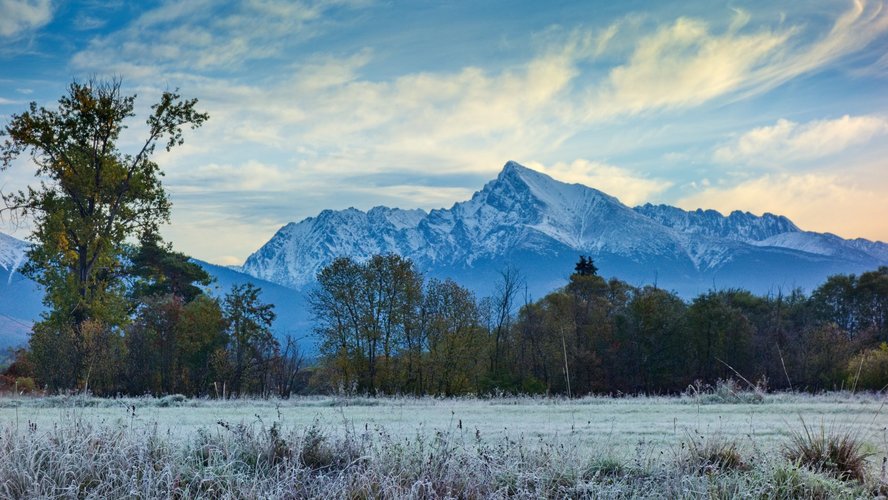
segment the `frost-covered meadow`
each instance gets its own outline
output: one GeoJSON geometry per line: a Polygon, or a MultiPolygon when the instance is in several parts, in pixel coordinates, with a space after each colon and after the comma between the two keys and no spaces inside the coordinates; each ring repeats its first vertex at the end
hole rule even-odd
{"type": "Polygon", "coordinates": [[[438,399],[430,398],[300,397],[287,400],[194,400],[181,397],[106,399],[86,397],[0,398],[0,497],[44,496],[81,497],[138,496],[235,497],[540,497],[725,497],[786,498],[820,496],[854,498],[887,492],[882,461],[888,453],[888,416],[883,395],[839,393],[821,395],[736,393],[727,391],[677,397],[588,397],[574,400],[524,397],[438,399]],[[792,436],[806,426],[813,436],[852,436],[864,457],[864,479],[840,479],[829,464],[812,469],[785,456],[792,436]]]}
{"type": "Polygon", "coordinates": [[[715,394],[675,397],[587,397],[573,400],[537,397],[454,398],[379,397],[298,397],[286,400],[233,400],[187,399],[182,397],[105,399],[80,397],[0,398],[0,423],[7,428],[36,426],[38,430],[77,421],[98,425],[153,426],[161,433],[185,438],[201,429],[221,428],[220,421],[229,425],[263,423],[298,429],[317,424],[329,435],[341,435],[349,431],[382,430],[393,436],[408,438],[445,431],[493,441],[504,438],[566,443],[590,450],[601,448],[630,455],[641,446],[665,452],[691,435],[716,436],[765,447],[778,446],[789,433],[800,425],[802,419],[812,426],[843,426],[857,429],[880,453],[888,452],[888,408],[884,407],[888,400],[882,395],[839,393],[821,395],[737,393],[741,396],[729,401],[715,394]]]}

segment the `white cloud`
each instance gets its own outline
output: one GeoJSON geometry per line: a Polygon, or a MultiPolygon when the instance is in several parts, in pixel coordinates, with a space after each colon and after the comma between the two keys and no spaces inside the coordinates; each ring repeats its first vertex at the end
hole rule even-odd
{"type": "Polygon", "coordinates": [[[240,165],[210,163],[199,166],[186,172],[177,172],[169,176],[169,183],[180,193],[222,191],[277,191],[292,188],[293,176],[276,165],[272,165],[253,160],[250,160],[240,165]]]}
{"type": "Polygon", "coordinates": [[[360,208],[366,210],[380,204],[412,209],[412,208],[435,209],[445,207],[450,205],[456,201],[468,200],[474,192],[482,187],[478,185],[475,189],[434,186],[405,185],[394,185],[382,187],[368,187],[356,186],[348,190],[348,194],[366,194],[365,202],[356,204],[360,208]],[[386,201],[370,201],[374,199],[386,201]]]}
{"type": "Polygon", "coordinates": [[[885,52],[881,57],[868,68],[864,68],[858,71],[858,74],[865,76],[874,75],[884,77],[888,76],[888,52],[885,52]]]}
{"type": "MultiPolygon", "coordinates": [[[[447,72],[413,72],[385,79],[368,79],[362,72],[376,62],[370,48],[345,56],[315,55],[294,66],[283,65],[272,75],[259,74],[242,84],[207,72],[236,67],[247,61],[280,55],[285,48],[324,29],[327,3],[294,4],[276,1],[246,3],[220,15],[206,2],[167,3],[143,15],[137,22],[119,32],[93,40],[88,49],[74,56],[74,65],[83,69],[100,69],[154,84],[158,74],[183,82],[190,94],[199,96],[213,117],[206,128],[226,144],[253,144],[291,152],[308,147],[328,155],[349,156],[364,169],[368,163],[449,157],[465,169],[490,168],[509,157],[537,157],[556,150],[564,141],[591,124],[616,116],[666,108],[696,106],[712,99],[761,84],[762,76],[799,58],[824,62],[866,43],[875,31],[884,30],[885,14],[861,5],[841,16],[827,36],[810,44],[794,44],[795,27],[744,33],[751,16],[737,10],[730,27],[716,35],[704,21],[681,18],[649,35],[628,42],[634,46],[626,63],[613,68],[603,81],[596,82],[584,74],[585,64],[604,53],[622,31],[622,20],[598,30],[576,30],[555,41],[549,37],[544,48],[523,63],[495,69],[467,66],[447,72]]],[[[796,73],[815,66],[790,64],[796,73]]]]}
{"type": "Polygon", "coordinates": [[[888,180],[870,175],[859,185],[849,180],[855,176],[824,174],[769,174],[727,187],[711,187],[679,200],[676,205],[686,209],[711,208],[725,213],[739,209],[756,213],[771,212],[787,216],[803,229],[821,232],[831,232],[847,238],[864,236],[888,241],[888,219],[880,216],[888,211],[888,204],[884,194],[888,189],[888,180]]]}
{"type": "Polygon", "coordinates": [[[322,152],[326,175],[390,168],[394,163],[420,169],[439,161],[456,170],[491,170],[510,157],[527,157],[556,147],[572,130],[570,107],[566,103],[577,74],[572,47],[547,51],[520,66],[497,72],[469,66],[452,72],[407,74],[388,81],[371,81],[360,77],[359,71],[373,59],[367,50],[345,58],[314,58],[282,75],[273,83],[231,84],[221,80],[192,79],[190,93],[200,96],[201,104],[212,115],[199,136],[218,141],[223,149],[241,143],[305,158],[306,151],[322,152]]]}
{"type": "Polygon", "coordinates": [[[635,173],[627,169],[599,162],[578,159],[570,163],[557,163],[547,166],[533,161],[527,165],[564,182],[577,183],[592,187],[616,197],[626,204],[631,206],[651,201],[656,196],[672,186],[672,182],[660,179],[653,179],[635,173]]]}
{"type": "Polygon", "coordinates": [[[831,155],[845,150],[853,146],[867,143],[877,136],[888,134],[888,119],[876,116],[861,116],[853,117],[846,115],[838,119],[813,121],[802,124],[783,119],[779,120],[773,125],[752,129],[730,143],[717,148],[714,154],[714,160],[723,163],[755,164],[766,165],[782,165],[793,162],[807,161],[831,155]]]}
{"type": "Polygon", "coordinates": [[[0,37],[11,37],[22,33],[46,25],[52,18],[52,6],[50,0],[0,0],[0,33],[0,37]]]}
{"type": "Polygon", "coordinates": [[[293,2],[282,0],[270,0],[238,2],[221,9],[219,3],[208,0],[192,0],[187,2],[169,1],[154,9],[148,11],[126,28],[106,36],[94,38],[86,49],[79,52],[72,59],[73,66],[86,70],[95,70],[133,77],[157,76],[157,70],[194,72],[238,69],[248,61],[259,60],[279,55],[293,42],[309,39],[316,35],[324,21],[323,13],[329,9],[349,2],[316,1],[312,2],[293,2]]]}
{"type": "Polygon", "coordinates": [[[107,24],[107,19],[80,14],[74,20],[74,28],[80,31],[85,31],[94,30],[103,27],[107,24]]]}
{"type": "Polygon", "coordinates": [[[227,255],[221,255],[212,260],[218,265],[227,266],[240,266],[244,264],[244,259],[235,256],[227,255]]]}

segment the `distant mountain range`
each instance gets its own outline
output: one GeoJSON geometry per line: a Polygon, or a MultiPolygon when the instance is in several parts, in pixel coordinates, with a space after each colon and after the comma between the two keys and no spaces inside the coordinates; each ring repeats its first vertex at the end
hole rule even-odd
{"type": "Polygon", "coordinates": [[[246,260],[242,270],[249,275],[296,289],[310,285],[321,268],[340,255],[364,260],[377,253],[394,253],[411,258],[427,275],[453,278],[482,294],[490,292],[500,270],[510,264],[525,274],[529,290],[537,298],[565,283],[579,254],[592,255],[603,276],[620,278],[636,285],[656,283],[688,298],[712,288],[742,287],[758,293],[801,287],[810,291],[830,274],[863,272],[888,263],[888,244],[861,239],[846,240],[834,235],[802,231],[786,217],[766,213],[762,216],[736,211],[726,217],[713,210],[686,211],[672,206],[647,204],[633,208],[600,191],[580,184],[567,184],[510,161],[498,176],[469,200],[432,212],[377,207],[365,212],[353,208],[337,211],[329,210],[279,229],[272,239],[246,260]]]}
{"type": "MultiPolygon", "coordinates": [[[[377,207],[365,212],[356,209],[324,210],[319,215],[285,225],[239,269],[198,262],[218,279],[216,293],[222,293],[235,283],[251,282],[263,288],[265,301],[277,304],[279,334],[307,335],[310,329],[305,293],[314,282],[317,272],[341,255],[360,260],[382,253],[394,253],[411,258],[427,276],[455,279],[482,296],[490,293],[505,266],[513,266],[524,275],[529,293],[536,299],[566,283],[579,254],[591,255],[603,276],[619,278],[635,285],[655,284],[689,298],[713,288],[741,287],[760,294],[801,287],[809,292],[834,273],[860,273],[888,263],[888,244],[861,239],[846,240],[832,234],[803,231],[784,216],[735,211],[726,216],[712,210],[687,211],[666,205],[626,206],[614,197],[587,186],[563,183],[514,162],[507,162],[500,174],[469,200],[430,212],[377,207]]],[[[0,233],[0,338],[24,339],[21,329],[40,313],[39,289],[16,273],[28,244],[0,233]]],[[[314,353],[315,347],[308,341],[306,350],[314,353]]]]}

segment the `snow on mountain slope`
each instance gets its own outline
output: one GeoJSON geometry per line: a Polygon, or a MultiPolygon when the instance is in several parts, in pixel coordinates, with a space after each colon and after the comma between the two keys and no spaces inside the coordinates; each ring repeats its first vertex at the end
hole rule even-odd
{"type": "Polygon", "coordinates": [[[244,272],[255,277],[287,286],[300,286],[313,281],[317,272],[336,257],[348,255],[361,260],[380,253],[400,253],[420,242],[414,236],[417,224],[427,215],[421,210],[405,210],[377,207],[365,213],[352,208],[340,211],[324,210],[316,217],[310,217],[298,223],[290,223],[279,230],[269,242],[247,260],[242,268],[244,272]]]}
{"type": "Polygon", "coordinates": [[[452,210],[456,220],[464,222],[468,232],[467,236],[476,247],[491,246],[496,229],[512,237],[511,245],[518,245],[527,231],[536,231],[570,248],[587,252],[609,251],[624,255],[647,252],[663,252],[676,251],[678,243],[673,233],[637,214],[613,197],[594,189],[578,184],[566,184],[510,161],[495,181],[489,183],[468,202],[457,203],[452,210]]]}
{"type": "Polygon", "coordinates": [[[852,248],[859,250],[867,254],[883,263],[888,264],[888,244],[878,241],[872,241],[862,238],[858,238],[850,240],[844,240],[845,244],[852,248]]]}
{"type": "Polygon", "coordinates": [[[29,247],[29,243],[15,238],[6,234],[0,233],[0,268],[9,272],[10,276],[26,261],[26,253],[29,247]]]}
{"type": "Polygon", "coordinates": [[[688,211],[664,205],[625,206],[615,198],[585,185],[563,183],[513,162],[508,162],[498,176],[466,201],[427,213],[378,207],[366,213],[352,208],[339,211],[325,210],[318,215],[283,227],[269,242],[248,258],[243,268],[246,273],[296,289],[312,283],[317,272],[336,257],[347,256],[362,260],[379,253],[394,253],[410,258],[428,274],[460,278],[481,288],[497,277],[494,270],[509,263],[527,267],[539,282],[539,290],[565,279],[578,253],[592,254],[607,275],[628,279],[637,284],[663,279],[661,284],[693,291],[712,284],[714,277],[727,284],[767,288],[769,279],[794,284],[815,284],[834,272],[857,272],[888,262],[888,245],[802,231],[786,217],[770,214],[759,216],[737,210],[726,217],[713,210],[688,211]],[[770,275],[756,274],[755,269],[769,269],[770,275]]]}
{"type": "Polygon", "coordinates": [[[19,271],[26,260],[26,253],[30,244],[26,242],[0,232],[0,349],[19,346],[27,341],[27,335],[33,322],[42,310],[41,299],[42,295],[37,284],[21,275],[19,271]]]}
{"type": "Polygon", "coordinates": [[[814,254],[828,256],[838,256],[843,258],[864,261],[872,259],[888,262],[888,245],[861,239],[848,241],[830,233],[796,232],[775,235],[754,243],[760,246],[768,246],[794,249],[814,254]]]}
{"type": "Polygon", "coordinates": [[[767,213],[760,217],[747,212],[735,211],[726,217],[714,210],[704,210],[686,211],[672,206],[646,204],[635,208],[635,211],[684,234],[721,238],[749,243],[763,240],[772,236],[780,234],[801,231],[798,227],[785,217],[767,213]]]}

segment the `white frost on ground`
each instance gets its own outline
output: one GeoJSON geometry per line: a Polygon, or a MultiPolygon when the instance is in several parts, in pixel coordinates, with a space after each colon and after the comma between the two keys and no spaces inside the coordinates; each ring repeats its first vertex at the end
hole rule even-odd
{"type": "Polygon", "coordinates": [[[380,429],[393,436],[414,437],[442,431],[465,435],[466,439],[475,439],[476,433],[486,440],[521,439],[528,443],[557,441],[576,444],[595,450],[605,449],[629,457],[643,447],[647,453],[669,453],[690,436],[721,437],[750,445],[779,448],[790,432],[800,427],[802,417],[809,426],[845,427],[856,429],[882,455],[888,454],[888,412],[885,395],[839,393],[817,396],[796,394],[768,395],[762,404],[698,404],[693,397],[661,397],[617,398],[591,397],[572,400],[522,397],[484,399],[299,397],[288,400],[188,400],[162,408],[155,399],[85,400],[76,398],[0,399],[0,428],[33,423],[44,429],[72,419],[80,419],[96,423],[157,424],[159,432],[184,436],[192,434],[201,428],[216,428],[220,420],[231,425],[280,422],[283,428],[302,428],[317,422],[331,435],[343,434],[348,430],[380,429]]]}

